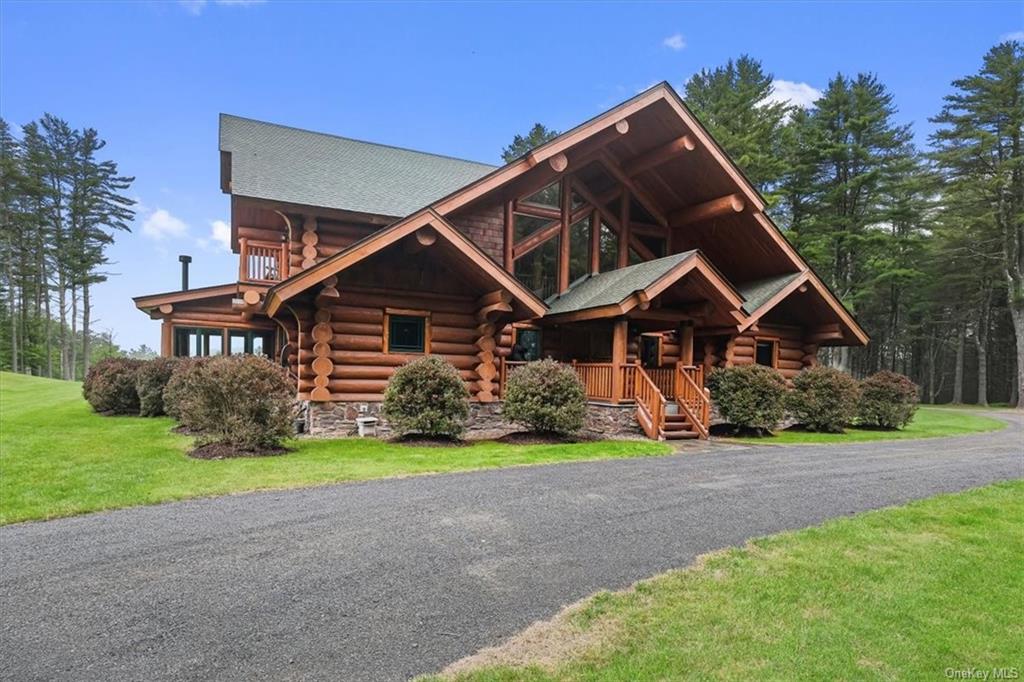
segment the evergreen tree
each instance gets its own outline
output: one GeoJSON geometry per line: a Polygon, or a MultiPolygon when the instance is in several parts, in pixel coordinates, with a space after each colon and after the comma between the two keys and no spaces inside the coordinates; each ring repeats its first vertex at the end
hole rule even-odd
{"type": "Polygon", "coordinates": [[[1022,132],[1024,128],[1024,46],[1018,41],[1007,41],[992,48],[984,58],[981,70],[976,74],[953,81],[955,92],[947,96],[942,111],[932,120],[941,126],[933,136],[934,156],[946,183],[945,210],[952,214],[951,219],[971,225],[971,248],[983,255],[986,264],[990,253],[996,260],[1015,334],[1018,407],[1024,407],[1019,397],[1024,384],[1024,156],[1022,152],[1022,132]]]}
{"type": "Polygon", "coordinates": [[[559,135],[557,131],[549,129],[540,123],[535,123],[528,133],[524,136],[517,134],[514,137],[512,143],[503,149],[502,153],[502,157],[505,163],[510,163],[530,152],[533,149],[553,139],[559,135]]]}
{"type": "Polygon", "coordinates": [[[691,77],[685,86],[685,97],[687,104],[756,187],[765,195],[770,204],[775,202],[774,189],[786,171],[785,160],[780,152],[780,139],[785,120],[793,108],[789,103],[769,101],[773,91],[772,76],[764,72],[761,62],[743,54],[736,61],[730,60],[723,66],[710,70],[705,69],[691,77]]]}

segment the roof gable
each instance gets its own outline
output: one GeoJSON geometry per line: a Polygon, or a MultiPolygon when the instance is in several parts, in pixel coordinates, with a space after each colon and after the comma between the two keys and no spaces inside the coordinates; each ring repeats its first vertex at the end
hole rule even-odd
{"type": "Polygon", "coordinates": [[[495,166],[443,156],[278,125],[225,114],[220,115],[220,151],[230,154],[221,162],[229,166],[221,170],[230,180],[230,193],[240,196],[395,217],[405,216],[493,171],[495,166]]]}

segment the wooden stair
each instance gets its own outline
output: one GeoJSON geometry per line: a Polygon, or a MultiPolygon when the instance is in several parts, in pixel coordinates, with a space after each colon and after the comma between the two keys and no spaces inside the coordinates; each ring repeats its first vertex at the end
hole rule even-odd
{"type": "Polygon", "coordinates": [[[664,423],[661,429],[661,437],[667,440],[696,439],[700,437],[700,435],[689,420],[684,414],[665,414],[664,423]]]}

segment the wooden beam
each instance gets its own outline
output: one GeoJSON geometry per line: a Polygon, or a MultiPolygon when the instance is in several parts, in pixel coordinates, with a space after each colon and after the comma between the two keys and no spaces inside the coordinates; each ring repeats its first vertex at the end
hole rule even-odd
{"type": "Polygon", "coordinates": [[[601,223],[599,210],[595,208],[591,211],[590,222],[590,237],[589,270],[591,274],[597,274],[600,270],[600,229],[601,223]]]}
{"type": "Polygon", "coordinates": [[[630,214],[631,192],[628,188],[624,188],[622,193],[620,202],[619,223],[620,227],[619,234],[617,261],[617,267],[621,268],[628,266],[630,239],[631,241],[630,224],[630,214]]]}
{"type": "Polygon", "coordinates": [[[692,366],[694,358],[693,352],[694,328],[692,322],[680,324],[678,331],[679,336],[680,358],[680,363],[684,366],[692,366]]]}
{"type": "Polygon", "coordinates": [[[532,216],[546,218],[554,220],[560,219],[560,210],[553,207],[516,200],[513,209],[516,212],[532,216]]]}
{"type": "Polygon", "coordinates": [[[629,122],[625,119],[621,119],[615,123],[615,130],[620,134],[626,134],[629,130],[629,122]]]}
{"type": "Polygon", "coordinates": [[[610,174],[621,184],[628,189],[648,213],[663,227],[667,227],[668,223],[667,217],[655,201],[629,177],[624,173],[616,160],[604,148],[598,151],[598,159],[610,174]]]}
{"type": "Polygon", "coordinates": [[[513,201],[506,201],[504,207],[504,222],[503,227],[504,231],[503,238],[503,266],[507,271],[512,272],[514,264],[513,260],[514,234],[514,226],[513,201]]]}
{"type": "Polygon", "coordinates": [[[570,176],[564,176],[560,182],[561,216],[559,249],[558,272],[558,293],[561,294],[568,290],[570,279],[570,261],[571,247],[570,240],[572,184],[570,176]]]}
{"type": "Polygon", "coordinates": [[[628,176],[632,177],[663,164],[683,153],[693,151],[696,147],[696,143],[691,135],[683,135],[647,151],[621,164],[623,172],[628,176]]]}
{"type": "Polygon", "coordinates": [[[742,212],[746,205],[743,197],[739,194],[731,194],[707,201],[675,211],[670,215],[669,222],[671,227],[680,227],[725,215],[742,212]]]}
{"type": "Polygon", "coordinates": [[[173,311],[173,305],[169,303],[166,303],[159,306],[159,312],[164,315],[170,315],[173,311]]]}
{"type": "Polygon", "coordinates": [[[557,153],[549,159],[549,164],[554,171],[560,173],[566,170],[568,166],[568,159],[564,153],[557,153]]]}

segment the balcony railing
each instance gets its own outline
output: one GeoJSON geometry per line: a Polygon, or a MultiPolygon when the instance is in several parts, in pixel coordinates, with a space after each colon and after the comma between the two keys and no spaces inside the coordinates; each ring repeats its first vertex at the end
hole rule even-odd
{"type": "Polygon", "coordinates": [[[263,282],[276,282],[288,278],[288,243],[264,242],[240,238],[240,266],[239,277],[240,281],[263,282]]]}

